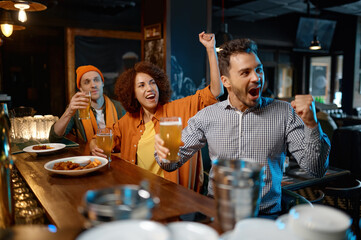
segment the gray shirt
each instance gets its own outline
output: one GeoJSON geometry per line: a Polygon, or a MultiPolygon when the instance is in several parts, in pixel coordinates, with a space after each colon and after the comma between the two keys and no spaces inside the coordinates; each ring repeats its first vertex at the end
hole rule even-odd
{"type": "MultiPolygon", "coordinates": [[[[295,112],[289,103],[277,100],[262,97],[260,104],[256,107],[248,109],[242,112],[231,106],[228,100],[214,104],[200,111],[188,121],[188,126],[182,131],[182,139],[184,146],[180,148],[180,162],[173,164],[161,162],[157,159],[162,168],[168,171],[174,170],[183,164],[196,152],[208,142],[209,154],[212,161],[216,159],[231,159],[250,158],[265,166],[265,185],[262,190],[262,195],[260,211],[264,213],[274,213],[281,210],[281,182],[283,174],[283,164],[288,150],[295,158],[300,166],[302,168],[315,177],[323,177],[328,167],[328,159],[330,148],[330,142],[327,135],[323,133],[320,125],[312,129],[306,127],[301,119],[295,112]]],[[[209,194],[214,193],[210,183],[208,189],[209,194]]],[[[210,177],[214,176],[211,168],[210,177]]]]}

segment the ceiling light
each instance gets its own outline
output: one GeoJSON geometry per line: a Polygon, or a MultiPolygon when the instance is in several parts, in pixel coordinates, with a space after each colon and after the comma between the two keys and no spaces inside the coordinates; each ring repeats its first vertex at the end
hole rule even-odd
{"type": "Polygon", "coordinates": [[[5,10],[1,16],[0,20],[1,30],[4,36],[9,37],[10,37],[13,32],[13,30],[22,30],[26,28],[23,26],[15,25],[14,21],[12,20],[10,12],[6,11],[5,10]]]}
{"type": "Polygon", "coordinates": [[[25,10],[27,10],[31,7],[27,4],[29,3],[17,3],[13,5],[15,6],[14,7],[18,9],[19,9],[18,19],[20,22],[24,22],[28,19],[27,18],[25,10]]]}
{"type": "Polygon", "coordinates": [[[22,22],[25,22],[27,19],[26,12],[24,11],[42,11],[48,8],[44,5],[43,4],[32,1],[16,0],[2,0],[4,1],[0,1],[0,8],[2,8],[6,10],[12,10],[19,11],[18,20],[22,22]]]}
{"type": "Polygon", "coordinates": [[[13,25],[9,24],[1,24],[1,30],[4,36],[6,37],[10,37],[13,32],[13,25]]]}
{"type": "Polygon", "coordinates": [[[15,0],[4,0],[0,1],[0,7],[7,10],[14,10],[16,11],[20,9],[14,6],[19,4],[23,5],[27,5],[30,7],[24,10],[29,11],[42,11],[47,9],[47,8],[44,4],[33,1],[15,0]]]}
{"type": "Polygon", "coordinates": [[[320,50],[322,48],[317,36],[318,35],[314,35],[313,41],[312,39],[310,46],[309,47],[310,50],[320,50]]]}

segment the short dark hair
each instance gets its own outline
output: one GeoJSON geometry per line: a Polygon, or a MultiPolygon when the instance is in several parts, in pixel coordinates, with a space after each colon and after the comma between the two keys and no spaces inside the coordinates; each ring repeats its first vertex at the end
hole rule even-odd
{"type": "Polygon", "coordinates": [[[247,38],[243,38],[241,39],[235,39],[227,42],[220,46],[220,50],[221,49],[218,53],[219,63],[220,74],[222,75],[229,76],[230,58],[231,55],[239,53],[248,53],[253,52],[256,56],[257,54],[257,44],[252,40],[247,38]]]}
{"type": "Polygon", "coordinates": [[[127,111],[131,113],[139,112],[141,107],[140,103],[138,101],[135,96],[135,87],[134,89],[136,75],[139,73],[143,73],[147,74],[152,77],[155,81],[159,90],[159,104],[164,104],[170,101],[171,94],[171,90],[170,83],[167,76],[162,69],[155,65],[149,62],[142,61],[138,63],[133,67],[124,72],[119,76],[115,85],[115,93],[125,109],[127,111]]]}

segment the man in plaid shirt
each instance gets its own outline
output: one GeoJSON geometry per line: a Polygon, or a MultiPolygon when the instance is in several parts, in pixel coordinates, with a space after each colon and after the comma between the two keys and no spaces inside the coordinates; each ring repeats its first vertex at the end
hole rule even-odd
{"type": "MultiPolygon", "coordinates": [[[[257,55],[257,44],[249,39],[236,39],[222,45],[219,54],[219,64],[221,79],[228,92],[228,99],[203,109],[188,121],[188,126],[182,131],[182,140],[184,144],[179,151],[180,161],[175,163],[165,161],[169,149],[163,146],[163,140],[156,134],[155,154],[158,164],[167,171],[172,171],[179,167],[207,143],[211,160],[220,159],[234,159],[249,158],[265,166],[265,185],[262,190],[260,209],[260,214],[275,215],[281,211],[281,182],[283,174],[283,166],[288,149],[302,168],[315,177],[323,177],[328,167],[328,159],[330,148],[330,142],[326,134],[324,134],[316,117],[314,100],[311,95],[296,95],[295,100],[290,103],[260,96],[264,85],[264,76],[263,67],[257,55]]],[[[207,191],[211,196],[214,191],[210,183],[207,191]]],[[[210,177],[214,176],[211,168],[210,177]]]]}

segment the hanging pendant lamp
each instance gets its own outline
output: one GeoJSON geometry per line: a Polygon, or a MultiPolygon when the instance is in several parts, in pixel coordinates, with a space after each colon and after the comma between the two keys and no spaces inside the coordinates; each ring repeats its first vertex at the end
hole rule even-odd
{"type": "Polygon", "coordinates": [[[322,47],[319,40],[318,39],[317,35],[315,33],[313,40],[312,40],[310,45],[309,48],[311,50],[320,50],[322,47]]]}
{"type": "MultiPolygon", "coordinates": [[[[319,42],[317,33],[318,29],[318,22],[316,19],[314,26],[314,32],[313,39],[310,44],[309,47],[310,50],[320,50],[322,48],[321,45],[320,40],[319,42]]],[[[310,2],[311,1],[307,0],[307,15],[310,16],[310,2]]]]}
{"type": "Polygon", "coordinates": [[[18,20],[24,23],[27,19],[26,12],[29,11],[42,11],[47,9],[47,8],[44,4],[33,1],[13,0],[12,1],[8,0],[7,0],[0,1],[0,8],[2,8],[6,10],[12,10],[19,11],[18,20]]]}
{"type": "Polygon", "coordinates": [[[0,23],[1,31],[5,37],[10,37],[12,34],[14,30],[24,30],[25,28],[24,26],[16,25],[11,16],[10,12],[6,11],[4,11],[1,16],[0,19],[0,23]]]}

